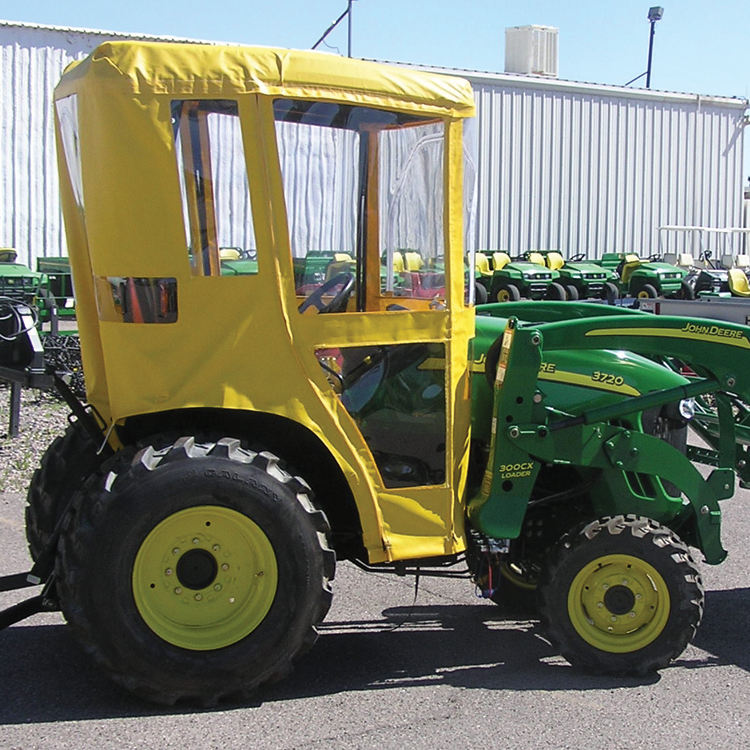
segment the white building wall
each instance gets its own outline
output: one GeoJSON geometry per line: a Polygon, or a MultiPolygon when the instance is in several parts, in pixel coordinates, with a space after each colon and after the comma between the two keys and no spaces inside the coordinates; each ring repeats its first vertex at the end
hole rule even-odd
{"type": "MultiPolygon", "coordinates": [[[[478,248],[509,250],[513,255],[530,249],[558,249],[569,255],[580,252],[594,258],[607,251],[657,252],[659,226],[681,224],[723,227],[742,225],[742,167],[745,100],[713,98],[582,84],[523,76],[481,74],[444,70],[469,77],[475,88],[478,107],[478,248]]],[[[65,66],[108,39],[153,37],[27,25],[0,21],[0,247],[16,247],[22,260],[33,266],[37,257],[66,254],[59,200],[52,118],[52,91],[65,66]]]]}
{"type": "MultiPolygon", "coordinates": [[[[658,251],[660,225],[696,225],[721,227],[742,226],[743,132],[747,100],[705,97],[580,84],[504,75],[490,76],[466,74],[474,85],[479,114],[479,191],[478,248],[509,250],[514,255],[531,249],[557,249],[568,255],[583,253],[595,259],[605,252],[635,252],[645,256],[658,251]]],[[[684,251],[675,244],[687,238],[674,235],[670,252],[684,251]]]]}
{"type": "Polygon", "coordinates": [[[64,230],[60,206],[52,105],[52,92],[69,62],[84,57],[98,45],[108,40],[128,38],[157,39],[145,35],[141,37],[107,32],[65,29],[0,21],[0,247],[13,247],[18,251],[20,260],[34,267],[36,258],[66,254],[64,230]]]}

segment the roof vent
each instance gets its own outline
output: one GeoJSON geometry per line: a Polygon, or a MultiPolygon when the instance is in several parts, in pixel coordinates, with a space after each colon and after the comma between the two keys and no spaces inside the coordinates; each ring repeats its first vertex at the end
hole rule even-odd
{"type": "Polygon", "coordinates": [[[558,29],[554,27],[530,25],[505,29],[505,72],[544,76],[554,78],[558,77],[558,29]]]}

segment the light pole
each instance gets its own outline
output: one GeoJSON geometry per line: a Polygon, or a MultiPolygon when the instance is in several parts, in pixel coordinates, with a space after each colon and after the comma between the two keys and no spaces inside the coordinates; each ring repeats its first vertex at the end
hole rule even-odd
{"type": "Polygon", "coordinates": [[[650,33],[648,59],[646,77],[646,88],[650,89],[651,77],[652,58],[653,50],[653,44],[655,32],[655,23],[663,18],[664,8],[656,6],[649,9],[648,18],[650,25],[650,33]]]}

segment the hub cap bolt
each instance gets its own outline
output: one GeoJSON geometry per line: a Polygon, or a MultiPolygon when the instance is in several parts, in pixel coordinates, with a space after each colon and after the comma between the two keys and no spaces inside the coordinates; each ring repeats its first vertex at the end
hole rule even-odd
{"type": "Polygon", "coordinates": [[[173,572],[171,568],[167,568],[169,569],[166,569],[165,573],[167,576],[171,576],[173,572]]]}
{"type": "Polygon", "coordinates": [[[174,548],[172,551],[173,555],[177,555],[180,553],[180,549],[178,548],[174,548]]]}
{"type": "Polygon", "coordinates": [[[173,592],[177,595],[181,595],[182,594],[182,590],[180,587],[176,587],[173,592]]]}
{"type": "Polygon", "coordinates": [[[195,598],[196,601],[201,601],[202,599],[202,595],[200,594],[196,594],[194,598],[195,598]]]}

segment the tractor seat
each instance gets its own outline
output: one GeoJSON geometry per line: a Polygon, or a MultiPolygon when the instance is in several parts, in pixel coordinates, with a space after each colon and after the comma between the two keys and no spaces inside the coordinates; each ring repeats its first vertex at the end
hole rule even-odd
{"type": "Polygon", "coordinates": [[[498,252],[493,252],[493,262],[494,270],[499,270],[503,268],[510,263],[510,256],[505,252],[502,251],[498,252]]]}
{"type": "Polygon", "coordinates": [[[627,254],[624,259],[620,275],[623,282],[628,282],[633,272],[641,265],[641,261],[640,257],[634,254],[627,254]]]}
{"type": "Polygon", "coordinates": [[[475,255],[475,265],[476,269],[480,274],[482,276],[492,276],[492,271],[490,267],[489,259],[486,254],[478,251],[475,255]]]}
{"type": "Polygon", "coordinates": [[[690,268],[695,266],[694,256],[690,253],[680,253],[678,256],[678,260],[677,265],[683,268],[690,268]]]}
{"type": "Polygon", "coordinates": [[[528,255],[529,262],[546,267],[545,259],[543,254],[536,252],[530,252],[528,255]]]}
{"type": "Polygon", "coordinates": [[[747,277],[743,271],[736,268],[728,269],[728,280],[730,289],[733,295],[744,297],[750,297],[750,284],[747,277]]]}
{"type": "Polygon", "coordinates": [[[398,274],[405,272],[404,260],[402,254],[397,251],[393,253],[393,273],[398,274]]]}
{"type": "Polygon", "coordinates": [[[349,259],[339,260],[333,260],[327,265],[325,273],[325,281],[332,279],[342,273],[351,273],[354,266],[354,262],[350,256],[344,254],[344,257],[349,259]]]}
{"type": "Polygon", "coordinates": [[[241,255],[240,251],[236,248],[232,247],[222,247],[219,251],[220,260],[236,260],[240,259],[241,255]]]}
{"type": "Polygon", "coordinates": [[[560,253],[556,252],[549,252],[547,255],[547,263],[548,267],[552,270],[558,270],[564,267],[565,261],[563,257],[560,253]]]}
{"type": "Polygon", "coordinates": [[[16,263],[17,258],[17,253],[14,249],[10,248],[0,248],[0,262],[16,263]]]}
{"type": "Polygon", "coordinates": [[[421,256],[418,252],[414,251],[405,251],[405,259],[407,270],[412,272],[421,270],[423,266],[423,260],[421,256]]]}

